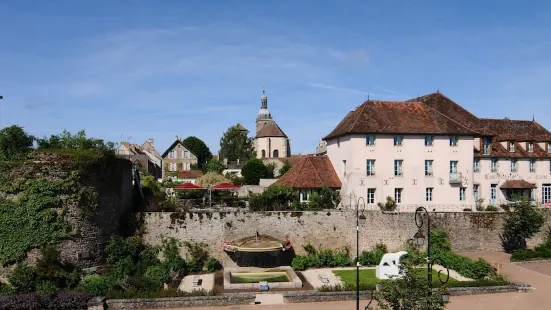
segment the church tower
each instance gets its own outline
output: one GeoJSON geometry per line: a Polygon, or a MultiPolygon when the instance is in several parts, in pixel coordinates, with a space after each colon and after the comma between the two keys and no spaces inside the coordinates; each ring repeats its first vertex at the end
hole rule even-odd
{"type": "Polygon", "coordinates": [[[268,109],[267,97],[264,90],[261,97],[261,106],[256,119],[256,134],[254,142],[254,146],[257,153],[257,158],[282,158],[289,157],[291,153],[290,150],[290,142],[288,138],[274,120],[268,109]]]}

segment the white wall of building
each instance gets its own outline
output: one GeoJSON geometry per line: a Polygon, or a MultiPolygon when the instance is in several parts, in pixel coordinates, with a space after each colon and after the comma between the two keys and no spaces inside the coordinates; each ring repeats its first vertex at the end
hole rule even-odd
{"type": "Polygon", "coordinates": [[[281,137],[262,137],[254,139],[254,144],[255,150],[257,154],[257,158],[284,158],[290,156],[290,154],[287,154],[287,138],[281,137]],[[277,156],[274,156],[274,151],[277,150],[277,156]],[[265,157],[262,156],[264,150],[265,152],[265,157]]]}
{"type": "Polygon", "coordinates": [[[375,146],[366,146],[366,135],[358,134],[327,140],[327,154],[343,184],[341,192],[343,196],[363,197],[367,201],[367,191],[370,187],[375,189],[375,203],[369,204],[368,208],[378,209],[376,203],[385,202],[388,195],[394,198],[395,188],[402,188],[402,200],[399,204],[399,211],[414,211],[416,207],[421,205],[430,210],[434,208],[443,211],[455,211],[474,207],[475,202],[472,194],[473,176],[473,137],[458,137],[457,146],[449,146],[449,136],[434,136],[433,146],[425,146],[425,136],[417,135],[403,135],[403,146],[394,146],[394,135],[375,135],[375,146]],[[458,172],[462,175],[461,183],[450,184],[450,164],[451,160],[458,161],[458,172]],[[403,160],[403,176],[394,176],[394,160],[403,160]],[[366,175],[367,159],[375,159],[375,175],[366,175]],[[433,160],[432,176],[425,176],[425,160],[433,160]],[[432,195],[432,201],[426,201],[426,188],[433,188],[432,195]],[[465,188],[465,200],[460,200],[460,187],[465,188]]]}

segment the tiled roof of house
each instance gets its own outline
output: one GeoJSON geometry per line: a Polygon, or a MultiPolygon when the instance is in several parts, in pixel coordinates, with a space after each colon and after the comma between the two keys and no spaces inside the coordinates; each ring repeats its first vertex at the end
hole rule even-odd
{"type": "Polygon", "coordinates": [[[495,157],[518,158],[551,158],[551,153],[545,152],[547,151],[540,147],[538,143],[534,143],[534,148],[532,153],[527,151],[524,143],[515,142],[515,151],[511,152],[498,141],[495,141],[490,144],[490,151],[489,155],[483,155],[481,150],[474,149],[474,157],[495,157]]]}
{"type": "Polygon", "coordinates": [[[285,184],[293,188],[306,188],[304,189],[321,188],[324,186],[331,188],[340,188],[342,184],[337,175],[328,157],[326,156],[305,156],[286,173],[277,180],[274,184],[285,184]]]}
{"type": "Polygon", "coordinates": [[[285,134],[275,121],[270,121],[265,124],[261,129],[256,136],[256,138],[269,137],[282,137],[287,138],[286,134],[285,134]]]}
{"type": "Polygon", "coordinates": [[[446,96],[439,92],[435,92],[430,94],[415,98],[408,101],[409,102],[420,102],[429,107],[445,115],[466,127],[476,131],[480,131],[480,122],[479,118],[446,96]]]}
{"type": "Polygon", "coordinates": [[[290,157],[282,158],[276,158],[280,161],[284,163],[287,161],[292,166],[294,166],[301,161],[304,157],[308,156],[310,155],[291,155],[290,157]]]}
{"type": "Polygon", "coordinates": [[[507,118],[501,119],[496,119],[480,118],[480,127],[485,131],[494,133],[497,141],[515,140],[516,141],[539,141],[537,142],[551,141],[551,133],[537,122],[536,121],[516,120],[511,120],[507,118]]]}
{"type": "Polygon", "coordinates": [[[179,170],[178,173],[178,177],[181,179],[195,179],[203,175],[202,171],[200,170],[179,170]]]}
{"type": "Polygon", "coordinates": [[[476,135],[478,133],[468,128],[453,120],[444,114],[426,105],[419,102],[366,101],[359,107],[355,110],[349,113],[325,139],[334,138],[348,134],[388,133],[389,134],[443,134],[466,135],[476,135]]]}
{"type": "Polygon", "coordinates": [[[121,144],[125,146],[131,152],[135,154],[144,154],[144,152],[139,145],[130,143],[128,142],[121,142],[121,144]]]}
{"type": "Polygon", "coordinates": [[[507,180],[499,187],[502,189],[527,189],[534,188],[538,187],[536,185],[525,180],[507,180]]]}

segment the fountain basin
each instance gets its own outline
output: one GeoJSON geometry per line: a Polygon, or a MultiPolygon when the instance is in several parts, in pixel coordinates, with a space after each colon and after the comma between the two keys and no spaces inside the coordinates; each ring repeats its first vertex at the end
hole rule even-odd
{"type": "Polygon", "coordinates": [[[287,237],[281,240],[269,236],[261,235],[249,237],[233,242],[227,241],[222,244],[223,249],[228,252],[253,252],[251,253],[260,252],[264,252],[285,251],[291,247],[290,241],[287,237]]]}
{"type": "Polygon", "coordinates": [[[250,267],[230,268],[224,269],[224,289],[259,289],[259,282],[267,282],[270,288],[302,288],[302,281],[290,266],[282,266],[280,267],[267,269],[263,268],[250,267]]]}

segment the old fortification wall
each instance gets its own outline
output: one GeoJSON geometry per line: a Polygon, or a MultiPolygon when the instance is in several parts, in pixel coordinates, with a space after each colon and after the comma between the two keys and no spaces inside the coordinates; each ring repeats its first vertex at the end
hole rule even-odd
{"type": "MultiPolygon", "coordinates": [[[[257,230],[260,234],[281,238],[288,235],[294,246],[295,251],[299,254],[304,252],[302,245],[310,243],[317,247],[337,249],[347,246],[354,252],[356,241],[356,214],[352,211],[332,211],[326,212],[252,212],[158,213],[138,213],[143,226],[144,241],[157,246],[163,238],[172,237],[185,241],[203,242],[209,245],[210,253],[228,267],[235,265],[220,247],[223,241],[234,240],[255,235],[257,230]]],[[[431,225],[433,229],[443,229],[449,232],[453,248],[456,252],[471,251],[501,251],[501,242],[499,236],[503,223],[504,213],[476,212],[439,213],[431,213],[431,225]]],[[[417,231],[413,213],[390,213],[384,214],[379,211],[370,211],[365,213],[367,221],[360,229],[360,250],[371,249],[376,243],[384,242],[391,251],[404,249],[406,243],[417,231]]],[[[530,247],[542,242],[545,228],[541,233],[528,242],[530,247]]],[[[551,210],[545,210],[547,222],[544,228],[551,224],[551,210]]]]}

